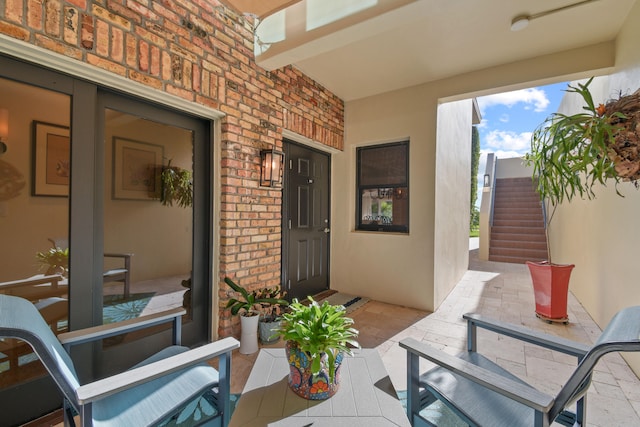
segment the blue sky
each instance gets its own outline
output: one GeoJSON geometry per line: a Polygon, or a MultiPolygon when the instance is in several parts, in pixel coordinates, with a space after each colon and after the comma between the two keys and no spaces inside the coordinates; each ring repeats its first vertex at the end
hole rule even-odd
{"type": "Polygon", "coordinates": [[[486,159],[487,153],[494,153],[499,159],[519,157],[529,151],[531,135],[537,126],[541,123],[551,114],[556,112],[567,87],[567,82],[550,85],[525,89],[477,98],[482,117],[482,121],[478,128],[480,136],[481,154],[478,176],[479,187],[478,198],[481,194],[482,178],[485,172],[486,159]]]}

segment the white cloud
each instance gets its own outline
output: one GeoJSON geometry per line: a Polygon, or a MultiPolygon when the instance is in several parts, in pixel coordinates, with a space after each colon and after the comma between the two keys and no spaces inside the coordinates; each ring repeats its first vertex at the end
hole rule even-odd
{"type": "Polygon", "coordinates": [[[517,133],[512,131],[494,130],[485,135],[483,147],[491,152],[504,151],[518,153],[517,155],[521,155],[528,151],[530,147],[530,141],[532,132],[527,132],[517,133]]]}
{"type": "Polygon", "coordinates": [[[510,119],[510,116],[508,114],[504,114],[499,118],[500,122],[504,123],[508,123],[510,119]]]}
{"type": "Polygon", "coordinates": [[[486,128],[488,125],[488,121],[485,119],[481,119],[481,121],[476,127],[480,129],[482,128],[486,128]]]}
{"type": "Polygon", "coordinates": [[[542,112],[546,110],[550,102],[544,90],[536,88],[531,88],[527,89],[524,89],[477,98],[482,113],[487,108],[496,105],[504,105],[508,107],[511,107],[518,103],[524,103],[526,109],[532,108],[537,112],[542,112]]]}

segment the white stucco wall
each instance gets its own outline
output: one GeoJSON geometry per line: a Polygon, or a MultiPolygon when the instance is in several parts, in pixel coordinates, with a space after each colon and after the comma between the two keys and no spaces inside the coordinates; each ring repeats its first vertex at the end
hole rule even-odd
{"type": "MultiPolygon", "coordinates": [[[[596,199],[592,201],[576,199],[569,204],[562,205],[552,223],[550,241],[556,262],[570,262],[576,265],[571,280],[570,289],[600,326],[604,328],[615,313],[623,307],[640,304],[640,285],[637,279],[637,243],[640,239],[640,228],[637,223],[640,212],[640,193],[632,184],[622,183],[617,188],[625,197],[618,197],[613,181],[605,187],[595,188],[596,199]]],[[[618,39],[616,55],[616,70],[610,77],[594,80],[590,87],[596,103],[618,96],[619,92],[629,94],[640,88],[640,52],[636,45],[640,37],[640,3],[636,3],[618,39]]],[[[581,109],[580,97],[566,97],[561,104],[562,112],[575,112],[581,109]]],[[[640,357],[635,355],[626,357],[636,373],[640,373],[640,357]]]]}
{"type": "Polygon", "coordinates": [[[524,162],[523,158],[518,157],[512,158],[498,159],[496,166],[496,179],[514,178],[527,177],[531,177],[532,173],[532,166],[527,166],[524,162]]]}
{"type": "MultiPolygon", "coordinates": [[[[457,265],[442,265],[436,274],[435,267],[436,234],[445,232],[448,225],[436,221],[436,145],[438,118],[438,105],[484,95],[561,81],[590,74],[608,72],[614,65],[614,42],[608,42],[525,61],[516,62],[430,83],[345,103],[345,150],[332,156],[332,182],[331,289],[368,297],[395,304],[427,310],[434,310],[445,291],[456,284],[457,265]],[[355,151],[358,146],[404,140],[408,138],[410,142],[410,231],[409,235],[382,233],[355,232],[355,151]],[[443,225],[445,230],[437,230],[443,225]]],[[[451,213],[447,218],[455,224],[468,224],[468,209],[463,212],[453,200],[439,199],[438,211],[451,213]]],[[[469,248],[456,245],[446,255],[449,259],[462,260],[469,248]]],[[[458,191],[469,199],[469,180],[458,191]]]]}
{"type": "Polygon", "coordinates": [[[469,259],[469,230],[472,121],[472,100],[466,100],[441,104],[438,108],[436,158],[435,200],[434,283],[434,306],[438,307],[467,270],[469,259]]]}
{"type": "Polygon", "coordinates": [[[435,114],[436,105],[426,105],[423,101],[426,94],[415,96],[416,88],[391,93],[381,97],[351,103],[346,106],[345,119],[349,124],[344,152],[333,156],[332,171],[333,190],[331,248],[332,253],[331,272],[331,288],[340,291],[356,295],[365,296],[390,303],[426,309],[433,309],[433,244],[435,153],[435,145],[428,142],[435,140],[435,126],[425,126],[435,114]],[[409,180],[410,234],[355,231],[355,189],[356,147],[398,141],[409,140],[409,180]]]}

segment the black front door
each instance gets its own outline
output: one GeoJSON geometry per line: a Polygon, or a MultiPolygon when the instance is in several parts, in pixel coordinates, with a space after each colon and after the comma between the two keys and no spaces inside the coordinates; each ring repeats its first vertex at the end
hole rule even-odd
{"type": "Polygon", "coordinates": [[[283,217],[284,224],[283,243],[283,287],[287,292],[288,298],[304,299],[309,295],[314,295],[329,288],[329,238],[330,234],[329,209],[329,155],[309,148],[285,141],[286,160],[285,164],[286,174],[283,217]]]}

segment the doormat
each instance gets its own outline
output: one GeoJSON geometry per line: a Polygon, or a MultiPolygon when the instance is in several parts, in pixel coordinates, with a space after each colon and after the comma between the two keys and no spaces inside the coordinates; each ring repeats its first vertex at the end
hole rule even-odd
{"type": "MultiPolygon", "coordinates": [[[[442,427],[468,427],[468,425],[463,421],[448,407],[439,400],[437,400],[420,411],[420,415],[435,426],[442,427]]],[[[407,394],[406,390],[397,391],[398,398],[401,402],[406,412],[407,394]]]]}
{"type": "Polygon", "coordinates": [[[356,296],[351,295],[338,292],[318,301],[321,303],[327,301],[332,305],[341,305],[345,307],[346,313],[350,313],[366,304],[369,300],[369,298],[356,296]]]}

